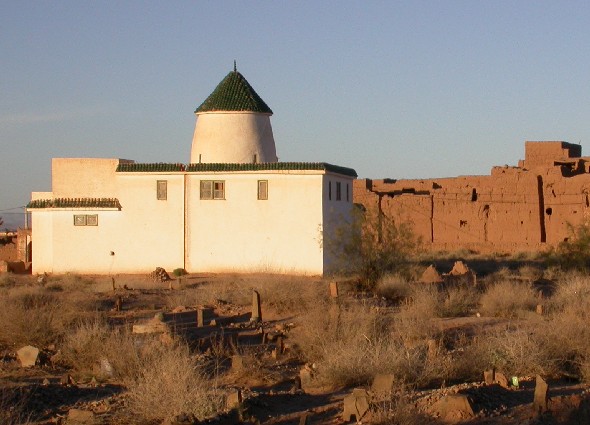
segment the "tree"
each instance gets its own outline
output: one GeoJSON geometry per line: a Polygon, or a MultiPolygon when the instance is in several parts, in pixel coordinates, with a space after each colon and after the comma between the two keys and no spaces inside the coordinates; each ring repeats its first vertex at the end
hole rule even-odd
{"type": "Polygon", "coordinates": [[[394,271],[401,271],[407,266],[410,255],[418,250],[420,243],[419,239],[413,233],[408,223],[397,223],[378,210],[367,210],[358,207],[353,211],[350,222],[341,228],[336,239],[338,255],[342,260],[344,268],[359,275],[361,287],[367,290],[373,290],[380,279],[384,274],[394,271]]]}

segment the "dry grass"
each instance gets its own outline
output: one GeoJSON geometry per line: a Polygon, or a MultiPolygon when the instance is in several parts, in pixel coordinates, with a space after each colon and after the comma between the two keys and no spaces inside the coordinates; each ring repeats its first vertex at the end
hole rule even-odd
{"type": "Polygon", "coordinates": [[[222,407],[223,395],[204,373],[204,364],[200,363],[195,356],[191,355],[188,347],[182,344],[166,345],[153,342],[141,349],[139,374],[128,382],[130,411],[134,414],[137,423],[145,423],[152,420],[161,420],[180,414],[188,414],[203,419],[220,411],[222,407]]]}
{"type": "Polygon", "coordinates": [[[0,329],[0,345],[15,347],[21,345],[30,344],[42,348],[61,339],[69,330],[72,326],[90,316],[96,315],[100,306],[94,298],[84,291],[56,291],[53,287],[46,288],[36,285],[34,286],[17,286],[10,288],[5,288],[0,291],[0,322],[4,324],[0,329]]]}
{"type": "Polygon", "coordinates": [[[530,284],[516,281],[507,280],[503,280],[489,286],[481,297],[480,304],[480,311],[483,315],[508,318],[514,318],[523,317],[529,312],[535,311],[536,306],[539,302],[538,295],[530,284]]]}

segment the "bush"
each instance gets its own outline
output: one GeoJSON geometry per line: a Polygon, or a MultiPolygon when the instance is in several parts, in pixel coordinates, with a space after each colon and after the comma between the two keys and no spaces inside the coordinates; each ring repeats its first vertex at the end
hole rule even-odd
{"type": "Polygon", "coordinates": [[[487,316],[492,316],[508,318],[516,318],[521,317],[527,312],[534,311],[538,302],[537,294],[530,284],[505,280],[489,286],[480,299],[481,309],[481,313],[487,316]]]}
{"type": "Polygon", "coordinates": [[[564,241],[559,244],[557,248],[550,251],[548,255],[550,263],[557,264],[564,269],[569,270],[573,269],[586,271],[590,269],[590,219],[585,219],[582,223],[576,226],[568,224],[570,236],[564,241]]]}
{"type": "Polygon", "coordinates": [[[373,211],[361,211],[360,209],[353,212],[351,222],[347,224],[345,228],[340,229],[336,238],[327,248],[340,257],[343,269],[359,274],[362,289],[372,291],[374,290],[381,277],[390,272],[402,272],[408,261],[410,255],[418,250],[419,240],[413,233],[409,224],[405,223],[398,223],[381,213],[373,211]]]}
{"type": "Polygon", "coordinates": [[[207,378],[204,372],[204,365],[191,355],[187,346],[182,344],[175,344],[171,346],[160,344],[154,342],[148,346],[144,347],[140,362],[139,374],[127,384],[129,391],[129,408],[136,417],[138,423],[169,418],[175,415],[184,414],[194,415],[199,419],[203,419],[220,411],[222,407],[222,395],[215,385],[207,378]]]}

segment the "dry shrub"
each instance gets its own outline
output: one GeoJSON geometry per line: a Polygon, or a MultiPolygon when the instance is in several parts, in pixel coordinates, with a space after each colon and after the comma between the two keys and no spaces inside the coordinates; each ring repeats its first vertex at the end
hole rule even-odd
{"type": "Polygon", "coordinates": [[[457,286],[451,286],[443,290],[441,295],[442,299],[439,308],[439,313],[440,317],[458,317],[471,315],[478,305],[480,299],[480,295],[476,288],[472,285],[459,285],[457,286]]]}
{"type": "Polygon", "coordinates": [[[80,323],[73,332],[67,335],[61,348],[61,357],[63,362],[81,375],[91,376],[97,376],[101,378],[108,378],[110,374],[100,368],[101,362],[107,361],[111,366],[113,376],[122,379],[131,379],[137,375],[140,367],[139,353],[137,349],[137,339],[125,328],[110,328],[104,320],[97,318],[97,319],[80,323]]]}
{"type": "Polygon", "coordinates": [[[16,346],[30,344],[42,348],[61,339],[68,331],[74,325],[85,318],[95,316],[100,305],[86,292],[72,291],[58,292],[39,286],[19,286],[0,291],[0,321],[3,325],[0,329],[0,344],[7,346],[16,346]]]}
{"type": "Polygon", "coordinates": [[[368,384],[377,373],[394,373],[397,378],[407,383],[423,386],[446,379],[451,369],[446,351],[438,341],[433,340],[436,350],[429,349],[429,341],[434,336],[430,316],[423,316],[419,307],[421,302],[416,302],[412,307],[408,306],[404,312],[392,317],[386,317],[382,310],[358,305],[342,306],[339,310],[337,305],[329,306],[325,305],[319,306],[304,318],[305,322],[295,329],[292,336],[299,348],[304,360],[317,365],[318,379],[321,384],[337,387],[368,384]]]}
{"type": "Polygon", "coordinates": [[[463,379],[481,379],[483,370],[493,368],[509,376],[528,376],[538,374],[549,376],[556,376],[560,374],[559,362],[554,357],[554,352],[547,343],[546,334],[546,325],[542,322],[535,323],[523,323],[493,328],[468,341],[464,340],[460,349],[455,352],[456,377],[463,379]]]}
{"type": "Polygon", "coordinates": [[[395,302],[403,301],[411,296],[412,288],[408,280],[403,276],[399,274],[387,274],[380,279],[375,289],[375,293],[379,296],[384,297],[395,302]]]}
{"type": "Polygon", "coordinates": [[[539,268],[532,265],[525,265],[518,268],[518,273],[521,278],[531,283],[543,277],[543,270],[539,268]]]}
{"type": "Polygon", "coordinates": [[[32,415],[26,413],[26,406],[29,399],[30,395],[23,387],[3,386],[0,389],[0,424],[19,424],[24,425],[34,423],[31,421],[32,415]]]}
{"type": "Polygon", "coordinates": [[[191,355],[187,346],[182,344],[166,345],[153,342],[141,349],[139,374],[127,384],[129,391],[129,409],[135,416],[137,423],[168,418],[180,414],[191,414],[202,420],[220,411],[222,404],[222,395],[217,388],[206,376],[204,372],[204,365],[198,361],[196,357],[191,355]]]}
{"type": "Polygon", "coordinates": [[[377,404],[374,409],[371,419],[371,423],[377,425],[424,425],[437,423],[437,421],[431,417],[420,412],[410,395],[404,388],[399,388],[392,396],[389,400],[377,404]]]}
{"type": "Polygon", "coordinates": [[[534,311],[538,302],[537,294],[530,284],[519,282],[505,280],[494,284],[488,287],[482,296],[480,301],[481,307],[481,313],[488,316],[511,318],[523,317],[527,312],[534,311]]]}

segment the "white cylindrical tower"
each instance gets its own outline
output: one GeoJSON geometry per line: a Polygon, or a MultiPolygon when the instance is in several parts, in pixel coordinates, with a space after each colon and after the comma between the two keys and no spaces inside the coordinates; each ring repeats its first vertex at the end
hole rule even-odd
{"type": "Polygon", "coordinates": [[[191,151],[190,163],[237,163],[274,162],[278,161],[270,119],[272,111],[254,90],[242,75],[235,68],[218,85],[212,93],[195,111],[197,117],[191,151]]]}

